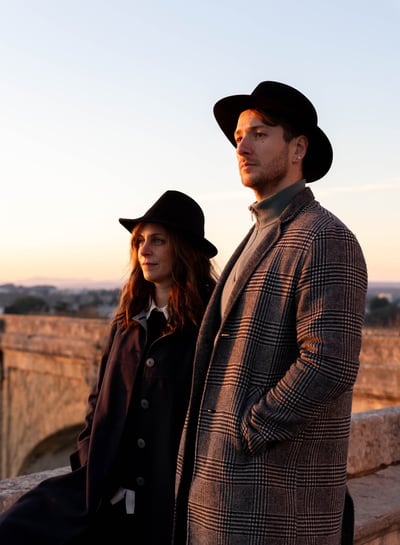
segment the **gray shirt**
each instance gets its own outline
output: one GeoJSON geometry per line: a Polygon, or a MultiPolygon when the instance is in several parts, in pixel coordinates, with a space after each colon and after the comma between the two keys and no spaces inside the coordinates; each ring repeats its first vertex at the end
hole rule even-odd
{"type": "Polygon", "coordinates": [[[263,238],[267,229],[278,220],[283,210],[296,194],[304,189],[306,182],[302,179],[268,198],[250,205],[249,209],[255,222],[254,229],[247,243],[230,272],[222,292],[221,303],[221,317],[225,312],[227,302],[235,282],[249,258],[263,238]]]}

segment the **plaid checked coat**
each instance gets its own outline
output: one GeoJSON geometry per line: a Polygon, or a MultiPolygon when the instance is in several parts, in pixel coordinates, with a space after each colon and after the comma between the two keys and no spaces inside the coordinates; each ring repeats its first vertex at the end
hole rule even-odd
{"type": "Polygon", "coordinates": [[[198,339],[193,380],[193,388],[178,460],[175,544],[202,545],[340,545],[346,484],[346,473],[353,386],[357,376],[367,287],[366,263],[357,240],[345,225],[316,201],[310,189],[306,189],[295,196],[249,260],[234,286],[222,322],[220,318],[220,300],[224,282],[249,237],[249,233],[234,253],[224,270],[207,309],[198,339]]]}

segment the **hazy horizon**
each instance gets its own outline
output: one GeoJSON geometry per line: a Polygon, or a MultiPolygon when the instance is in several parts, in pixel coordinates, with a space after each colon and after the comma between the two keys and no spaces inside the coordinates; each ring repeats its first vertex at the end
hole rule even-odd
{"type": "MultiPolygon", "coordinates": [[[[25,287],[44,286],[53,286],[59,289],[116,289],[122,287],[124,281],[120,281],[111,279],[105,280],[100,280],[80,278],[53,278],[40,277],[36,278],[29,278],[21,282],[4,282],[0,281],[0,286],[11,284],[10,285],[25,287]]],[[[394,287],[400,289],[400,280],[398,281],[369,281],[368,283],[369,287],[376,287],[381,286],[394,287]]]]}

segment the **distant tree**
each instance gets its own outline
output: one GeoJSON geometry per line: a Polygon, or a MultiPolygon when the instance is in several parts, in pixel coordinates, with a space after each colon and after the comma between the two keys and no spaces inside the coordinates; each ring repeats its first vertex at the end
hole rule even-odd
{"type": "Polygon", "coordinates": [[[56,315],[66,316],[70,314],[71,314],[70,307],[70,305],[65,301],[56,301],[54,304],[52,313],[56,315]]]}
{"type": "Polygon", "coordinates": [[[392,303],[385,297],[373,297],[368,302],[368,311],[365,318],[365,324],[369,326],[386,327],[397,327],[400,323],[400,309],[397,303],[392,303]]]}
{"type": "Polygon", "coordinates": [[[34,296],[23,296],[25,297],[18,298],[11,304],[5,307],[4,314],[44,314],[48,312],[48,306],[45,300],[41,298],[34,296]]]}
{"type": "Polygon", "coordinates": [[[372,297],[369,301],[369,309],[371,312],[391,306],[390,305],[390,301],[385,297],[374,296],[376,297],[372,297]]]}

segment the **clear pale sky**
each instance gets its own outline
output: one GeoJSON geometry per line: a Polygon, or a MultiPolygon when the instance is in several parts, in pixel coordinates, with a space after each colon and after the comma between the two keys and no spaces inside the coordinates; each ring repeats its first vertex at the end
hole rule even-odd
{"type": "Polygon", "coordinates": [[[297,88],[309,97],[318,110],[319,124],[333,143],[335,161],[327,176],[309,185],[318,200],[346,223],[358,237],[366,256],[370,281],[400,281],[400,4],[398,0],[325,2],[309,0],[287,2],[220,0],[147,0],[0,0],[0,177],[1,191],[0,236],[0,283],[30,284],[48,282],[57,285],[68,283],[114,282],[117,286],[127,277],[129,234],[118,222],[119,217],[140,217],[167,188],[184,191],[199,201],[206,215],[206,236],[220,249],[216,264],[220,269],[252,224],[248,206],[255,199],[252,191],[241,186],[233,147],[218,128],[211,111],[215,102],[226,95],[251,92],[261,80],[281,81],[297,88]]]}

